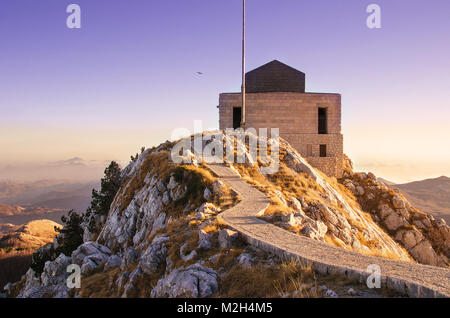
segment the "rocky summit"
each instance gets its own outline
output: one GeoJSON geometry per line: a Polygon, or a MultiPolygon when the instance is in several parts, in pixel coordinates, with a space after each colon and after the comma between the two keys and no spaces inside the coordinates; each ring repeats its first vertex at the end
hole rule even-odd
{"type": "MultiPolygon", "coordinates": [[[[249,233],[220,215],[234,207],[253,208],[239,203],[250,200],[222,176],[191,152],[192,164],[173,164],[169,158],[175,143],[167,142],[157,147],[145,150],[120,171],[120,184],[106,214],[87,213],[83,216],[81,245],[62,249],[63,240],[57,240],[37,250],[33,259],[41,260],[41,266],[30,268],[20,281],[5,286],[4,294],[9,297],[350,297],[404,296],[400,289],[385,285],[379,289],[369,289],[364,281],[352,279],[315,268],[314,264],[298,259],[281,257],[277,250],[264,248],[268,244],[255,244],[259,240],[264,241],[264,233],[249,233]],[[75,264],[80,270],[80,285],[75,287],[67,283],[77,280],[67,268],[75,264]]],[[[257,159],[253,161],[245,145],[241,145],[246,157],[245,163],[224,165],[240,182],[244,182],[267,198],[267,205],[262,211],[254,211],[256,223],[270,224],[278,229],[281,236],[302,237],[321,246],[332,246],[335,252],[344,251],[357,255],[395,261],[399,264],[426,264],[444,270],[449,267],[450,233],[445,221],[435,219],[413,207],[401,194],[379,182],[373,174],[353,172],[351,161],[346,158],[343,177],[339,179],[328,177],[308,164],[306,160],[285,141],[280,141],[279,171],[270,175],[261,173],[258,168],[266,164],[257,159]]],[[[448,288],[448,281],[439,286],[440,290],[448,288]]]]}

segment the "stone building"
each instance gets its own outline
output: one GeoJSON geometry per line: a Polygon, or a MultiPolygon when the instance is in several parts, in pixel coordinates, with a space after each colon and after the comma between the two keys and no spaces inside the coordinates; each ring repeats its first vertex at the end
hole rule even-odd
{"type": "MultiPolygon", "coordinates": [[[[305,74],[293,68],[275,60],[247,73],[246,78],[246,128],[279,128],[280,136],[286,140],[302,154],[311,165],[319,169],[329,176],[341,177],[343,170],[343,136],[341,132],[341,94],[319,93],[313,93],[305,92],[305,74]]],[[[221,93],[219,100],[219,124],[221,129],[240,127],[242,109],[241,93],[221,93]]]]}

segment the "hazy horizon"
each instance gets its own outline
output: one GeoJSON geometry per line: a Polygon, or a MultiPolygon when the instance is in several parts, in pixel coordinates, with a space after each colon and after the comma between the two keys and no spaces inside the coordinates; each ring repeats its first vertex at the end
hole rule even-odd
{"type": "MultiPolygon", "coordinates": [[[[241,19],[241,0],[218,1],[192,0],[185,2],[171,0],[151,1],[138,0],[98,1],[76,0],[82,10],[82,29],[72,30],[65,26],[67,1],[50,0],[43,2],[6,0],[0,8],[0,34],[5,44],[0,53],[1,84],[0,105],[0,179],[33,180],[46,176],[89,181],[100,178],[108,161],[117,160],[124,166],[141,146],[151,147],[170,139],[172,130],[181,126],[192,130],[194,120],[202,120],[206,129],[218,127],[218,99],[221,92],[240,91],[241,19]]],[[[450,1],[436,0],[432,6],[420,0],[375,1],[382,9],[382,29],[371,30],[366,27],[366,7],[370,2],[351,0],[344,3],[331,0],[308,2],[295,1],[248,0],[247,71],[276,59],[306,73],[306,91],[340,93],[342,97],[342,130],[344,137],[344,152],[353,160],[356,170],[371,171],[380,177],[399,183],[450,175],[450,126],[448,120],[450,113],[450,44],[448,40],[450,1]]]]}

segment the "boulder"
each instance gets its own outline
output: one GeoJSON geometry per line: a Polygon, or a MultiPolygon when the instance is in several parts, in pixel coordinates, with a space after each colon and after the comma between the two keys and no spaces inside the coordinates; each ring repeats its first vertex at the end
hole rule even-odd
{"type": "Polygon", "coordinates": [[[380,204],[378,207],[378,212],[380,219],[384,220],[387,216],[392,214],[396,212],[387,204],[385,203],[380,203],[380,204]]]}
{"type": "Polygon", "coordinates": [[[281,221],[285,224],[284,225],[291,227],[295,227],[298,226],[302,224],[302,218],[300,217],[296,217],[292,212],[286,215],[283,214],[281,217],[281,221]]]}
{"type": "Polygon", "coordinates": [[[199,229],[199,235],[198,248],[207,250],[212,248],[212,244],[210,239],[210,235],[203,230],[204,229],[199,229]]]}
{"type": "Polygon", "coordinates": [[[67,268],[72,262],[71,258],[64,255],[65,254],[60,254],[53,262],[47,261],[44,266],[44,269],[41,275],[41,281],[43,286],[54,285],[60,284],[65,282],[67,274],[67,268]]]}
{"type": "Polygon", "coordinates": [[[131,247],[125,251],[121,265],[121,269],[123,270],[127,268],[129,266],[137,263],[140,257],[140,252],[137,250],[131,247]]]}
{"type": "Polygon", "coordinates": [[[214,295],[218,290],[218,284],[217,280],[218,276],[215,270],[197,263],[186,268],[182,267],[174,270],[163,278],[159,280],[156,286],[151,293],[151,297],[156,298],[177,298],[208,297],[214,295]]]}
{"type": "Polygon", "coordinates": [[[392,198],[392,203],[395,209],[402,209],[406,208],[405,202],[404,201],[400,196],[396,195],[395,194],[392,198]]]}
{"type": "MultiPolygon", "coordinates": [[[[36,278],[36,273],[30,268],[26,273],[24,276],[25,280],[25,285],[20,292],[17,297],[20,298],[27,298],[32,294],[34,289],[35,290],[41,288],[41,283],[40,278],[36,278]]],[[[12,285],[8,283],[9,288],[5,287],[5,291],[6,290],[8,295],[10,294],[12,285]]]]}
{"type": "Polygon", "coordinates": [[[219,194],[225,191],[226,187],[223,181],[219,180],[215,180],[213,183],[213,193],[218,194],[219,194]]]}
{"type": "Polygon", "coordinates": [[[388,230],[393,231],[397,230],[397,229],[406,224],[405,223],[404,220],[398,215],[394,213],[389,215],[384,219],[384,223],[388,230]]]}
{"type": "Polygon", "coordinates": [[[232,243],[238,236],[238,232],[230,230],[231,229],[222,229],[219,233],[218,240],[219,242],[219,246],[222,248],[229,248],[232,244],[232,243]]]}
{"type": "Polygon", "coordinates": [[[109,270],[117,267],[121,267],[120,266],[122,262],[122,259],[118,256],[117,255],[114,255],[110,256],[105,265],[104,270],[109,270]]]}
{"type": "Polygon", "coordinates": [[[314,221],[314,223],[313,224],[309,224],[304,227],[301,232],[306,236],[313,239],[319,240],[323,240],[325,235],[328,230],[328,227],[321,221],[314,221]]]}
{"type": "Polygon", "coordinates": [[[249,254],[247,253],[242,253],[236,258],[236,262],[240,265],[244,267],[250,268],[252,265],[254,261],[253,257],[249,254]]]}
{"type": "Polygon", "coordinates": [[[356,194],[360,196],[363,196],[365,193],[365,191],[363,187],[361,186],[357,186],[356,189],[356,194]]]}
{"type": "Polygon", "coordinates": [[[423,234],[418,231],[414,229],[412,230],[405,230],[399,231],[396,235],[396,240],[401,242],[408,250],[412,248],[418,244],[418,243],[424,239],[423,234]]]}
{"type": "Polygon", "coordinates": [[[348,183],[345,184],[345,185],[352,193],[356,193],[356,188],[354,184],[350,182],[348,183]]]}
{"type": "Polygon", "coordinates": [[[209,200],[211,199],[213,194],[212,193],[207,187],[206,187],[203,194],[203,198],[208,201],[209,200]]]}
{"type": "Polygon", "coordinates": [[[221,211],[220,208],[216,207],[213,203],[210,203],[206,202],[208,203],[204,203],[196,210],[199,212],[201,212],[207,214],[215,214],[221,211]]]}
{"type": "Polygon", "coordinates": [[[431,265],[436,266],[439,260],[439,259],[433,248],[428,240],[424,240],[418,244],[413,248],[410,251],[411,255],[418,261],[423,264],[431,265]]]}
{"type": "Polygon", "coordinates": [[[140,266],[143,272],[147,274],[152,274],[156,272],[161,264],[165,261],[168,251],[166,244],[169,240],[169,237],[165,236],[159,236],[154,238],[152,242],[140,259],[140,266]]]}
{"type": "Polygon", "coordinates": [[[303,214],[304,214],[303,210],[302,205],[295,197],[291,197],[290,199],[291,203],[291,207],[297,212],[303,214]]]}
{"type": "Polygon", "coordinates": [[[167,189],[170,190],[171,190],[175,189],[178,185],[178,183],[176,181],[174,176],[171,176],[170,179],[168,186],[167,184],[167,189]]]}
{"type": "Polygon", "coordinates": [[[72,259],[73,263],[82,266],[84,260],[87,256],[96,255],[98,255],[92,258],[97,260],[105,258],[107,259],[111,254],[111,250],[105,246],[99,244],[95,242],[86,242],[81,245],[73,252],[72,253],[72,259]],[[103,255],[105,256],[100,256],[103,255]]]}

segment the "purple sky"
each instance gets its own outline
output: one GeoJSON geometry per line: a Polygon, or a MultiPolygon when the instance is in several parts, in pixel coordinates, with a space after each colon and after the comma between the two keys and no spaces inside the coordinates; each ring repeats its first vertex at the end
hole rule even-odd
{"type": "MultiPolygon", "coordinates": [[[[217,104],[219,92],[238,91],[240,86],[241,0],[70,0],[3,0],[0,5],[0,36],[2,43],[0,51],[0,166],[47,162],[79,157],[88,160],[125,160],[142,145],[151,146],[170,138],[172,129],[179,127],[192,128],[194,119],[203,119],[205,129],[218,126],[217,104]],[[71,3],[80,4],[82,11],[82,29],[72,31],[66,27],[66,6],[71,3]]],[[[385,177],[400,181],[450,174],[450,124],[450,0],[345,1],[327,0],[304,1],[296,0],[248,0],[248,70],[253,69],[275,58],[307,73],[307,91],[342,93],[344,149],[360,169],[371,170],[385,177]],[[382,10],[382,28],[374,31],[366,27],[366,6],[371,3],[378,3],[382,10]]]]}

